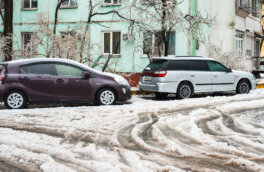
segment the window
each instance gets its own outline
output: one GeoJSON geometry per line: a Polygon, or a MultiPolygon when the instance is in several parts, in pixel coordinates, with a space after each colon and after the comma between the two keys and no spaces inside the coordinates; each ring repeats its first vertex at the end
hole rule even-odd
{"type": "Polygon", "coordinates": [[[259,17],[259,16],[261,9],[261,5],[259,0],[236,0],[236,3],[237,7],[235,8],[240,8],[248,12],[248,13],[252,13],[253,16],[258,17],[259,17]]]}
{"type": "Polygon", "coordinates": [[[181,60],[172,60],[168,65],[167,71],[168,70],[183,70],[190,71],[191,69],[191,61],[181,60]]]}
{"type": "Polygon", "coordinates": [[[4,9],[4,0],[0,0],[0,8],[1,10],[4,9]]]}
{"type": "Polygon", "coordinates": [[[23,52],[24,56],[29,55],[36,54],[37,52],[37,44],[34,44],[34,35],[35,37],[34,33],[22,33],[22,44],[23,52]]]}
{"type": "Polygon", "coordinates": [[[259,0],[252,0],[252,15],[256,17],[260,17],[261,9],[261,4],[259,0]]]}
{"type": "Polygon", "coordinates": [[[194,71],[209,71],[209,67],[206,61],[204,60],[195,60],[191,61],[191,69],[194,71]]]}
{"type": "Polygon", "coordinates": [[[154,60],[145,68],[150,68],[151,71],[155,71],[162,70],[165,68],[166,64],[168,61],[166,60],[154,60]]]}
{"type": "Polygon", "coordinates": [[[106,6],[119,5],[121,5],[121,0],[103,0],[103,5],[106,6]]]}
{"type": "Polygon", "coordinates": [[[23,0],[23,8],[26,9],[37,9],[38,7],[38,0],[23,0]]]}
{"type": "Polygon", "coordinates": [[[56,64],[55,67],[56,65],[55,69],[56,68],[57,75],[62,76],[74,76],[81,77],[83,72],[84,72],[84,70],[77,67],[65,64],[56,64]]]}
{"type": "Polygon", "coordinates": [[[261,40],[260,39],[256,39],[255,41],[254,48],[254,56],[256,57],[260,57],[261,47],[261,40]]]}
{"type": "MultiPolygon", "coordinates": [[[[165,46],[160,35],[161,34],[156,34],[149,32],[143,32],[143,41],[142,45],[143,55],[157,56],[161,56],[164,55],[164,50],[165,46]]],[[[169,40],[168,51],[168,55],[175,55],[175,32],[171,32],[170,35],[169,40]]]]}
{"type": "Polygon", "coordinates": [[[74,8],[78,7],[78,5],[77,0],[68,0],[66,1],[61,4],[61,8],[74,8]]]}
{"type": "Polygon", "coordinates": [[[236,55],[241,56],[243,56],[244,48],[244,32],[238,31],[236,31],[235,40],[235,47],[236,55]]]}
{"type": "Polygon", "coordinates": [[[226,72],[227,70],[227,68],[221,64],[217,62],[213,61],[209,61],[207,62],[210,69],[210,71],[219,72],[226,72]]]}
{"type": "Polygon", "coordinates": [[[19,67],[21,68],[19,69],[25,73],[30,74],[45,75],[50,75],[51,73],[51,65],[47,63],[43,64],[36,64],[19,67]]]}
{"type": "Polygon", "coordinates": [[[103,54],[109,54],[116,55],[120,55],[121,38],[121,32],[104,32],[103,35],[103,54]]]}

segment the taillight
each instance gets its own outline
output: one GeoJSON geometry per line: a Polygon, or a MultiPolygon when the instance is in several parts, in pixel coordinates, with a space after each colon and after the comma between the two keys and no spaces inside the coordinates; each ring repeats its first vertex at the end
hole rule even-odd
{"type": "Polygon", "coordinates": [[[152,76],[155,77],[165,77],[167,73],[167,71],[157,71],[155,72],[154,72],[152,76]]]}
{"type": "Polygon", "coordinates": [[[0,78],[0,83],[1,85],[5,77],[5,74],[3,72],[0,78]]]}

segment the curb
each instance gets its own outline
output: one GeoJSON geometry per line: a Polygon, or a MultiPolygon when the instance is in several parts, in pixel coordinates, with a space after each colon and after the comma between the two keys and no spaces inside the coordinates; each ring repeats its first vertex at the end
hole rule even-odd
{"type": "Polygon", "coordinates": [[[259,89],[264,88],[264,84],[257,84],[257,89],[259,89]]]}
{"type": "Polygon", "coordinates": [[[133,90],[132,92],[131,90],[131,95],[148,95],[153,93],[151,92],[145,91],[137,90],[133,90]]]}
{"type": "MultiPolygon", "coordinates": [[[[131,95],[148,95],[152,94],[152,92],[137,90],[133,90],[132,92],[131,90],[131,95]]],[[[255,88],[259,89],[263,89],[264,88],[264,84],[257,84],[257,87],[255,88]]]]}

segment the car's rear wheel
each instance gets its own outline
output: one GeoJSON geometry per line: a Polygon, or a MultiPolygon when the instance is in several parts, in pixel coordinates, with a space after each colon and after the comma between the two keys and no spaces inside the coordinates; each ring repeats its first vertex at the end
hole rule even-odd
{"type": "Polygon", "coordinates": [[[163,99],[167,98],[168,94],[169,93],[161,93],[155,92],[155,95],[157,99],[163,99]]]}
{"type": "Polygon", "coordinates": [[[250,83],[246,80],[242,80],[242,82],[241,80],[237,86],[236,93],[239,94],[248,94],[250,90],[250,83]]]}
{"type": "Polygon", "coordinates": [[[177,97],[180,99],[184,99],[191,98],[193,94],[193,90],[191,84],[190,84],[186,82],[185,83],[181,83],[178,87],[177,92],[177,97]]]}
{"type": "Polygon", "coordinates": [[[97,102],[101,105],[111,105],[115,104],[116,100],[116,96],[114,91],[112,89],[108,88],[103,88],[105,89],[102,89],[98,92],[97,97],[97,102]]]}
{"type": "Polygon", "coordinates": [[[4,99],[5,106],[10,109],[20,109],[25,107],[26,105],[26,96],[20,91],[12,91],[6,95],[4,99]]]}

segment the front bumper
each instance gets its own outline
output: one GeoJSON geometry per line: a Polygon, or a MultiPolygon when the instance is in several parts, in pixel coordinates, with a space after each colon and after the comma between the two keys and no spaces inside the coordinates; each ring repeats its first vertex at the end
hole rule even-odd
{"type": "Polygon", "coordinates": [[[126,102],[126,101],[131,99],[131,90],[130,86],[124,85],[120,85],[122,86],[118,86],[116,89],[117,93],[117,99],[118,97],[117,101],[122,102],[126,102]]]}
{"type": "Polygon", "coordinates": [[[5,89],[3,85],[0,85],[0,102],[3,101],[5,92],[5,89]]]}

